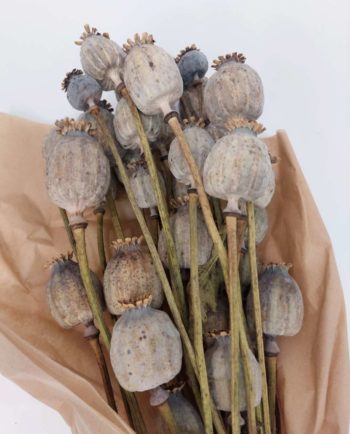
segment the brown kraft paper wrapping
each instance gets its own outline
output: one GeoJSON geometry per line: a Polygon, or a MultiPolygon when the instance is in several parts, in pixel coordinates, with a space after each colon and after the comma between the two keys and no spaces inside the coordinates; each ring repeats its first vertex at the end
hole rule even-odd
{"type": "MultiPolygon", "coordinates": [[[[0,113],[0,208],[0,372],[38,399],[60,412],[75,434],[93,434],[132,433],[122,418],[114,413],[106,404],[98,370],[90,347],[84,340],[80,329],[62,330],[51,317],[46,300],[46,285],[50,272],[42,267],[53,256],[70,249],[58,210],[49,200],[45,187],[44,164],[41,151],[43,138],[50,127],[0,113]]],[[[278,359],[278,403],[280,408],[282,433],[288,434],[348,434],[350,390],[348,349],[344,300],[330,240],[285,132],[280,130],[274,136],[264,139],[269,146],[271,154],[281,159],[274,167],[276,175],[276,193],[268,208],[269,220],[269,231],[259,250],[264,262],[290,262],[294,265],[290,272],[297,281],[303,294],[305,314],[302,330],[297,336],[277,339],[281,349],[278,359]]],[[[126,236],[140,234],[124,192],[119,192],[118,209],[126,236]]],[[[89,222],[87,233],[88,254],[92,270],[99,272],[96,243],[94,216],[92,212],[86,214],[89,222]]],[[[150,432],[156,433],[155,412],[148,404],[148,395],[144,393],[138,395],[150,432]]],[[[108,229],[107,243],[111,240],[111,228],[108,214],[106,214],[108,229]]],[[[122,404],[118,395],[118,402],[122,414],[122,404]]]]}

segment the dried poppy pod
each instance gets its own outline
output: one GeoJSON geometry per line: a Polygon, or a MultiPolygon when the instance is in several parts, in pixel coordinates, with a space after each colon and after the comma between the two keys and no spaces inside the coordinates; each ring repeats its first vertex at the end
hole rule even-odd
{"type": "Polygon", "coordinates": [[[182,360],[182,347],[179,333],[166,313],[152,308],[148,305],[150,298],[136,303],[122,314],[121,318],[115,324],[112,335],[110,355],[113,369],[120,385],[125,389],[132,392],[150,390],[173,379],[180,372],[182,360]]]}
{"type": "MultiPolygon", "coordinates": [[[[82,324],[87,325],[94,319],[90,309],[86,293],[81,277],[78,263],[72,261],[72,254],[61,255],[49,262],[52,267],[50,279],[47,286],[47,294],[49,307],[53,317],[62,328],[70,328],[82,324]]],[[[103,290],[101,283],[95,274],[91,271],[91,277],[95,288],[100,298],[101,304],[103,307],[103,298],[102,294],[103,290]]]]}
{"type": "Polygon", "coordinates": [[[253,121],[249,121],[242,119],[233,119],[225,125],[232,132],[218,140],[210,152],[205,163],[203,174],[204,186],[208,194],[228,201],[225,212],[232,212],[240,214],[238,202],[241,198],[245,201],[254,201],[263,195],[267,189],[272,170],[270,158],[266,145],[261,140],[257,138],[257,133],[263,131],[263,127],[259,124],[253,121]]]}
{"type": "MultiPolygon", "coordinates": [[[[179,386],[167,388],[168,389],[158,388],[151,393],[150,405],[159,405],[158,402],[167,401],[173,416],[175,420],[178,431],[182,434],[204,434],[204,429],[202,421],[197,411],[191,403],[186,399],[182,393],[183,384],[179,386]]],[[[157,427],[157,432],[161,432],[163,433],[167,432],[167,428],[161,419],[157,427]]]]}
{"type": "Polygon", "coordinates": [[[183,84],[181,75],[177,66],[173,58],[163,49],[154,45],[154,41],[153,36],[143,32],[142,36],[136,34],[133,40],[129,39],[124,45],[124,49],[127,53],[124,66],[124,81],[132,99],[140,111],[148,115],[155,115],[160,113],[164,116],[173,110],[171,108],[180,98],[183,91],[183,84]]]}
{"type": "Polygon", "coordinates": [[[275,175],[273,171],[271,171],[269,178],[268,186],[267,187],[264,194],[260,197],[254,201],[254,205],[259,208],[265,208],[268,206],[272,199],[275,191],[275,175]]]}
{"type": "MultiPolygon", "coordinates": [[[[254,205],[255,225],[255,241],[257,245],[262,242],[265,237],[268,230],[268,216],[267,212],[265,208],[260,208],[254,205]]],[[[242,214],[246,216],[247,214],[246,204],[244,201],[240,201],[239,206],[242,214]]],[[[246,227],[244,234],[244,244],[246,248],[248,245],[248,227],[246,227]]]]}
{"type": "Polygon", "coordinates": [[[203,95],[204,89],[208,79],[205,77],[188,88],[184,90],[183,94],[180,101],[180,114],[181,118],[188,118],[192,116],[199,118],[203,118],[206,124],[209,122],[205,111],[203,99],[203,95]]]}
{"type": "MultiPolygon", "coordinates": [[[[152,184],[150,175],[145,162],[143,159],[137,161],[128,163],[127,165],[130,182],[138,206],[143,209],[147,208],[151,208],[151,213],[156,214],[155,208],[157,207],[157,201],[152,184]]],[[[164,193],[165,191],[165,186],[164,181],[159,171],[158,175],[160,182],[164,193]]]]}
{"type": "Polygon", "coordinates": [[[179,53],[175,60],[179,69],[183,82],[184,88],[187,89],[195,84],[203,78],[208,70],[208,60],[206,56],[197,48],[195,44],[191,44],[193,45],[187,47],[179,53]]]}
{"type": "MultiPolygon", "coordinates": [[[[121,98],[116,107],[113,124],[116,136],[121,145],[126,149],[133,149],[142,148],[140,140],[130,108],[125,98],[121,98]]],[[[149,141],[152,142],[156,141],[163,129],[163,120],[161,115],[147,116],[142,113],[140,113],[141,120],[146,134],[149,141]]]]}
{"type": "Polygon", "coordinates": [[[113,257],[108,262],[104,275],[104,293],[107,306],[110,312],[117,315],[122,314],[125,310],[125,304],[141,299],[152,296],[151,307],[158,308],[162,305],[163,299],[163,292],[161,284],[152,261],[151,256],[146,247],[141,245],[143,237],[133,237],[131,238],[119,239],[112,243],[115,250],[113,257]]]}
{"type": "Polygon", "coordinates": [[[72,107],[80,111],[87,111],[97,106],[99,103],[102,93],[102,89],[99,83],[93,78],[85,74],[80,69],[73,69],[71,72],[67,73],[62,83],[62,89],[66,92],[68,100],[72,107]]]}
{"type": "Polygon", "coordinates": [[[175,197],[179,197],[186,196],[188,193],[188,186],[182,183],[177,181],[176,178],[173,178],[173,189],[174,195],[175,197]]]}
{"type": "MultiPolygon", "coordinates": [[[[267,335],[276,336],[294,336],[300,331],[302,324],[304,311],[302,294],[295,280],[289,275],[288,270],[291,264],[271,264],[267,265],[265,271],[260,275],[259,282],[260,297],[262,317],[263,332],[267,335]]],[[[247,311],[248,323],[251,327],[253,323],[253,306],[252,293],[250,293],[247,302],[247,311]]]]}
{"type": "MultiPolygon", "coordinates": [[[[125,149],[120,146],[116,139],[114,130],[113,119],[113,109],[110,103],[105,100],[98,101],[99,112],[109,132],[114,139],[115,137],[114,143],[119,155],[123,158],[125,153],[125,149]]],[[[94,136],[102,147],[103,150],[110,163],[110,166],[115,168],[116,165],[114,157],[110,148],[106,143],[105,136],[102,132],[98,127],[95,116],[88,112],[84,112],[86,113],[81,114],[78,119],[91,123],[92,127],[96,132],[94,136]]]]}
{"type": "Polygon", "coordinates": [[[86,209],[92,207],[96,207],[104,198],[110,183],[110,168],[109,163],[97,141],[91,135],[93,131],[90,124],[83,121],[74,121],[67,119],[56,122],[57,128],[62,137],[51,150],[46,161],[46,182],[48,193],[51,199],[57,206],[66,210],[71,224],[78,223],[84,221],[83,214],[86,209]]]}
{"type": "Polygon", "coordinates": [[[215,141],[217,141],[225,135],[229,133],[229,129],[228,131],[227,128],[218,126],[213,124],[214,123],[210,123],[206,128],[206,130],[212,137],[215,141]]]}
{"type": "Polygon", "coordinates": [[[122,78],[121,78],[125,55],[121,47],[109,38],[108,33],[100,34],[95,27],[91,29],[89,25],[85,25],[80,40],[75,42],[76,44],[81,46],[80,53],[81,62],[84,72],[99,82],[104,90],[107,91],[116,89],[122,82],[122,78]]]}
{"type": "MultiPolygon", "coordinates": [[[[190,267],[190,226],[189,217],[188,196],[184,196],[172,201],[172,204],[177,207],[176,213],[170,216],[170,226],[173,236],[178,259],[180,267],[185,269],[190,267]]],[[[198,245],[198,265],[204,265],[209,259],[211,254],[213,243],[206,226],[202,212],[198,208],[197,217],[198,245]]],[[[160,231],[158,245],[158,252],[163,263],[168,268],[168,261],[164,230],[160,231]]]]}
{"type": "Polygon", "coordinates": [[[263,110],[264,100],[263,86],[260,77],[251,67],[244,63],[246,58],[241,54],[233,53],[225,56],[221,56],[214,62],[213,66],[217,71],[209,78],[204,91],[204,106],[210,122],[222,126],[232,117],[242,117],[251,120],[256,120],[261,114],[263,110]]]}
{"type": "MultiPolygon", "coordinates": [[[[202,120],[197,121],[193,118],[185,121],[186,126],[183,131],[191,151],[193,157],[201,174],[202,174],[204,163],[210,151],[214,145],[214,141],[210,135],[204,130],[204,124],[202,120]]],[[[170,171],[178,181],[195,189],[195,184],[192,176],[191,171],[183,154],[177,138],[175,138],[172,142],[170,146],[168,157],[170,171]]]]}
{"type": "MultiPolygon", "coordinates": [[[[217,409],[223,411],[231,411],[231,386],[230,351],[231,339],[227,332],[223,331],[211,333],[215,339],[214,344],[208,348],[205,354],[210,391],[217,409]]],[[[259,365],[250,349],[249,352],[249,362],[252,374],[252,380],[254,391],[254,406],[259,405],[261,398],[261,373],[259,365]]],[[[239,363],[239,410],[244,411],[247,409],[243,367],[241,357],[239,363]]]]}

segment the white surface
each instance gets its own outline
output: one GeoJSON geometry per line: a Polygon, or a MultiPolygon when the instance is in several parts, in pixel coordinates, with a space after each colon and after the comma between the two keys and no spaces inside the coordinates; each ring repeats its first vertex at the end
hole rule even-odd
{"type": "MultiPolygon", "coordinates": [[[[16,0],[2,1],[0,20],[1,61],[0,76],[0,111],[6,112],[40,121],[51,122],[66,115],[75,115],[60,88],[60,83],[66,72],[79,66],[79,48],[73,44],[82,31],[83,24],[87,22],[103,31],[108,31],[113,39],[121,43],[136,32],[152,32],[158,44],[174,55],[186,45],[195,42],[210,59],[231,51],[241,51],[246,54],[248,63],[258,71],[264,82],[266,102],[262,120],[269,134],[280,128],[286,129],[332,240],[344,288],[348,307],[350,280],[349,253],[350,239],[348,226],[350,222],[349,188],[350,184],[349,117],[350,85],[350,1],[302,0],[259,0],[240,2],[231,0],[121,1],[62,0],[56,3],[45,0],[34,0],[27,2],[16,0]]],[[[65,429],[57,425],[57,415],[4,381],[0,389],[0,416],[6,427],[5,434],[38,434],[57,428],[57,433],[66,433],[65,429]],[[7,400],[8,389],[16,398],[7,400]]]]}

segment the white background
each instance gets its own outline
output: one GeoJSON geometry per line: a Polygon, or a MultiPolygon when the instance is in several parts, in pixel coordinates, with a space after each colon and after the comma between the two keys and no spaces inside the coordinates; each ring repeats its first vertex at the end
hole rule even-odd
{"type": "MultiPolygon", "coordinates": [[[[349,309],[350,269],[349,265],[350,183],[349,99],[350,95],[350,0],[327,1],[323,0],[247,0],[243,1],[225,0],[163,0],[155,1],[135,0],[121,1],[61,0],[57,2],[45,0],[0,0],[0,111],[50,123],[57,118],[74,114],[60,89],[60,83],[66,72],[79,65],[79,48],[72,43],[81,35],[83,23],[88,23],[103,31],[108,31],[113,39],[121,44],[136,32],[152,32],[158,44],[174,55],[185,46],[195,42],[211,60],[221,54],[239,50],[247,56],[247,63],[258,71],[264,83],[266,103],[261,121],[266,125],[269,134],[280,128],[286,129],[332,240],[349,309]]],[[[51,433],[63,434],[69,431],[59,415],[36,401],[0,376],[0,408],[1,432],[5,434],[46,434],[49,426],[51,433]]]]}

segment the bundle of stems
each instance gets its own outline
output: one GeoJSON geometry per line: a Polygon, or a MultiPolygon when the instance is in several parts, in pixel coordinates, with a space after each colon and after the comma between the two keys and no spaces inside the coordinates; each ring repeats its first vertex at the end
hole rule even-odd
{"type": "MultiPolygon", "coordinates": [[[[227,251],[225,245],[225,230],[221,235],[217,223],[222,224],[221,211],[216,200],[214,205],[215,219],[200,174],[187,143],[177,116],[167,116],[167,122],[178,140],[185,159],[190,169],[196,188],[189,191],[191,272],[191,302],[194,336],[192,343],[187,332],[189,317],[175,244],[171,230],[167,205],[160,183],[153,155],[137,108],[130,97],[126,88],[122,86],[120,93],[128,101],[146,160],[157,202],[162,228],[164,232],[169,262],[170,282],[164,269],[154,241],[155,235],[147,224],[143,213],[138,206],[123,162],[115,145],[115,141],[98,109],[94,108],[91,112],[101,133],[113,156],[133,211],[141,229],[163,288],[171,314],[181,336],[185,353],[184,357],[188,379],[202,416],[206,434],[217,433],[222,434],[226,432],[220,415],[210,394],[204,356],[201,301],[198,270],[197,219],[197,200],[200,205],[208,231],[213,241],[214,253],[209,262],[209,270],[218,260],[221,267],[229,303],[231,347],[231,397],[232,433],[236,434],[240,433],[240,424],[238,379],[240,358],[243,367],[248,416],[248,434],[255,434],[257,430],[254,402],[254,388],[249,357],[250,346],[244,317],[238,271],[241,240],[245,226],[239,216],[230,214],[225,215],[227,242],[227,251]]],[[[262,372],[262,416],[264,434],[271,434],[269,407],[262,336],[262,327],[256,264],[254,211],[253,204],[248,203],[248,217],[249,249],[259,364],[262,372]]],[[[103,313],[91,280],[85,244],[85,224],[77,224],[69,226],[65,211],[60,209],[69,239],[78,261],[91,308],[104,345],[109,349],[110,345],[110,332],[103,318],[103,313]]],[[[138,433],[147,433],[140,409],[134,394],[121,390],[130,423],[138,433]]],[[[107,266],[103,238],[103,213],[100,209],[97,213],[97,234],[100,262],[103,269],[107,266]]],[[[107,195],[107,204],[111,213],[113,225],[117,237],[122,237],[123,233],[110,190],[107,195]]],[[[168,423],[170,432],[176,432],[176,425],[167,404],[163,404],[162,413],[168,423]]]]}

